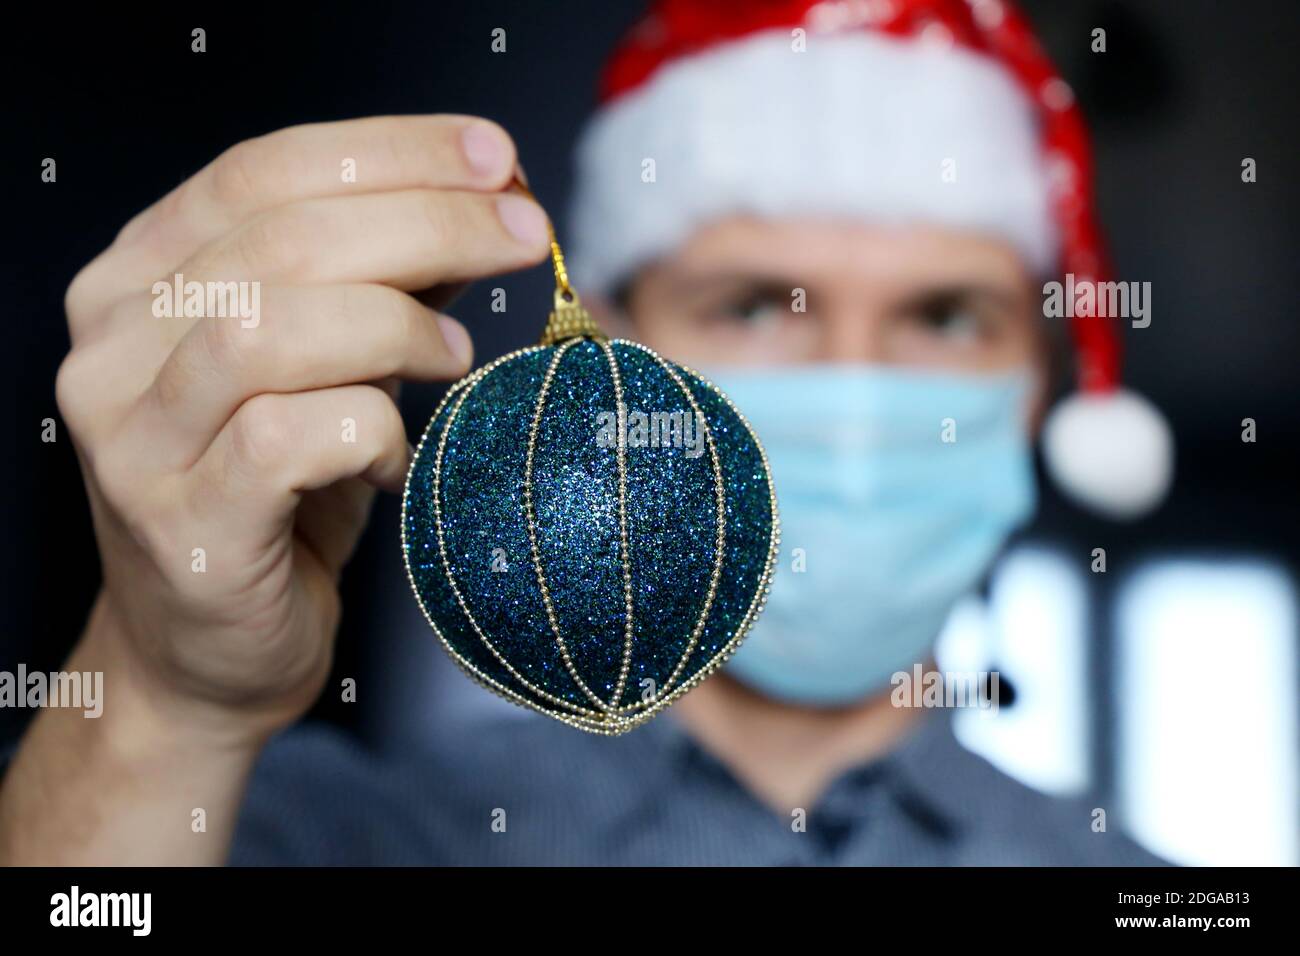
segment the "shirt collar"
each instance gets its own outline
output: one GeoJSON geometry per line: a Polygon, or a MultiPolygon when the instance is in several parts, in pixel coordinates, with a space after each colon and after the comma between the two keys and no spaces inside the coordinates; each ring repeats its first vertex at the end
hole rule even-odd
{"type": "Polygon", "coordinates": [[[972,801],[982,790],[984,773],[981,761],[962,746],[954,736],[950,711],[926,712],[908,737],[884,759],[891,767],[889,778],[899,799],[915,815],[923,817],[932,825],[955,837],[968,828],[980,813],[972,801]]]}
{"type": "MultiPolygon", "coordinates": [[[[971,791],[978,778],[979,760],[962,747],[953,734],[951,714],[945,711],[925,712],[894,750],[879,758],[849,767],[832,780],[822,797],[842,805],[868,788],[882,785],[901,807],[921,825],[953,839],[968,825],[975,810],[970,804],[971,791]]],[[[665,780],[679,779],[682,774],[709,772],[731,775],[725,766],[696,742],[684,726],[668,712],[633,732],[659,762],[665,780]]],[[[866,800],[857,802],[865,808],[866,800]]]]}

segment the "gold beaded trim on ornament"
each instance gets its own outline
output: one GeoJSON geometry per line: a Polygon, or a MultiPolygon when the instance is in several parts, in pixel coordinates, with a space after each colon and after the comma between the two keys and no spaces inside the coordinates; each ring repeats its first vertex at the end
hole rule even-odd
{"type": "MultiPolygon", "coordinates": [[[[529,431],[523,488],[524,512],[532,562],[548,622],[566,670],[577,687],[603,712],[609,712],[618,700],[617,693],[608,705],[589,687],[579,674],[561,630],[542,565],[532,498],[532,480],[537,438],[546,401],[556,372],[566,352],[580,340],[572,339],[560,345],[551,359],[539,390],[529,431]]],[[[630,660],[630,624],[626,638],[625,661],[630,660]]]]}
{"type": "MultiPolygon", "coordinates": [[[[758,450],[762,460],[768,492],[771,521],[768,552],[763,569],[746,612],[729,641],[699,670],[667,695],[660,698],[636,720],[638,724],[647,720],[702,682],[728,661],[739,647],[763,610],[769,593],[780,542],[780,524],[778,503],[769,461],[762,443],[741,410],[713,383],[688,366],[681,367],[718,395],[739,420],[758,450]]],[[[640,349],[662,362],[666,361],[653,350],[639,343],[626,340],[615,340],[616,344],[623,344],[640,349]]]]}
{"type": "MultiPolygon", "coordinates": [[[[693,394],[670,364],[650,350],[634,342],[621,341],[617,343],[635,347],[649,355],[671,379],[687,400],[703,434],[710,456],[714,483],[716,523],[715,554],[709,585],[703,606],[689,637],[687,645],[663,687],[648,699],[620,708],[621,713],[632,713],[654,704],[677,680],[697,646],[712,609],[725,557],[726,533],[725,487],[719,458],[710,427],[693,394]]],[[[620,431],[625,426],[620,423],[620,431]]]]}
{"type": "Polygon", "coordinates": [[[403,559],[410,587],[422,614],[450,658],[478,685],[500,697],[526,709],[541,713],[588,732],[609,735],[620,732],[612,730],[602,723],[586,720],[582,716],[559,713],[547,710],[479,669],[474,663],[463,657],[446,636],[431,615],[419,591],[411,565],[406,530],[407,511],[410,503],[410,489],[415,464],[430,436],[434,423],[447,405],[462,389],[472,386],[485,374],[500,365],[517,358],[540,351],[541,346],[533,346],[505,355],[453,385],[435,410],[422,434],[409,470],[403,493],[401,535],[403,559]]]}
{"type": "Polygon", "coordinates": [[[611,696],[611,707],[618,708],[625,690],[631,662],[634,636],[634,611],[629,541],[627,526],[627,478],[626,411],[623,399],[622,377],[614,354],[607,342],[603,340],[597,342],[604,354],[612,376],[618,432],[616,442],[616,462],[618,486],[618,509],[620,540],[620,554],[622,569],[625,610],[625,639],[624,654],[616,687],[611,696]]]}
{"type": "Polygon", "coordinates": [[[533,694],[560,707],[582,714],[590,714],[594,716],[594,712],[581,708],[534,685],[517,670],[497,648],[495,644],[478,623],[460,590],[446,550],[441,502],[442,469],[448,437],[466,398],[487,378],[488,374],[498,366],[494,364],[464,388],[453,406],[439,438],[434,467],[433,494],[434,513],[439,553],[449,585],[471,628],[491,654],[501,663],[508,673],[533,694]]]}
{"type": "Polygon", "coordinates": [[[542,565],[532,498],[533,463],[540,422],[555,373],[564,355],[577,340],[571,340],[561,346],[552,360],[543,380],[530,429],[524,481],[524,508],[531,553],[549,624],[566,669],[576,685],[595,705],[607,713],[631,714],[650,706],[676,682],[698,643],[714,602],[725,556],[726,529],[725,490],[718,454],[707,421],[693,395],[668,363],[646,350],[672,380],[685,397],[702,429],[710,454],[715,497],[716,527],[715,553],[706,600],[689,636],[687,645],[668,679],[647,699],[621,707],[630,668],[635,633],[630,544],[627,529],[627,507],[626,430],[621,374],[614,351],[606,343],[600,343],[611,371],[618,417],[619,438],[617,448],[619,492],[620,545],[625,607],[624,653],[616,687],[608,703],[601,700],[581,677],[571,657],[554,609],[547,580],[542,565]]]}

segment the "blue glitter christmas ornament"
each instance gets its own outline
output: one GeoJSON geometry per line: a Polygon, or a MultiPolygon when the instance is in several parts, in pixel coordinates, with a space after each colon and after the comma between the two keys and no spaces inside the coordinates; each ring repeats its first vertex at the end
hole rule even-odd
{"type": "Polygon", "coordinates": [[[551,242],[557,282],[555,306],[541,344],[495,360],[453,385],[430,421],[415,452],[403,497],[402,540],[406,567],[418,602],[448,653],[474,680],[510,700],[592,733],[619,734],[645,722],[728,660],[763,608],[779,540],[775,497],[765,455],[744,418],[714,385],[634,342],[606,339],[580,304],[568,281],[559,247],[551,242]]]}

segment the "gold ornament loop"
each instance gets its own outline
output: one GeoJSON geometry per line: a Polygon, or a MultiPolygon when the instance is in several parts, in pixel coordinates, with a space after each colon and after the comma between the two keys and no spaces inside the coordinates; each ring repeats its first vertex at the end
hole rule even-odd
{"type": "MultiPolygon", "coordinates": [[[[552,262],[556,284],[552,309],[541,339],[541,346],[551,346],[574,338],[586,338],[601,342],[608,340],[588,311],[583,307],[577,293],[571,285],[562,251],[548,216],[547,222],[552,262]]],[[[520,177],[516,176],[515,183],[521,192],[536,202],[536,197],[520,177]]]]}

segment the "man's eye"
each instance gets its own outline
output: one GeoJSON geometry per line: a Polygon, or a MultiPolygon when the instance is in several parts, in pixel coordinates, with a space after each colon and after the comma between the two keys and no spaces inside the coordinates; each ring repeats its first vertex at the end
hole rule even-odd
{"type": "Polygon", "coordinates": [[[786,303],[780,303],[767,296],[755,296],[736,302],[720,311],[728,319],[751,325],[768,324],[778,321],[782,315],[789,312],[791,307],[786,303]]]}
{"type": "Polygon", "coordinates": [[[954,342],[976,342],[983,338],[987,332],[986,324],[982,317],[972,308],[958,303],[937,303],[921,310],[917,317],[918,323],[929,333],[954,342]]]}
{"type": "Polygon", "coordinates": [[[727,323],[736,323],[751,325],[775,319],[777,313],[770,300],[760,297],[752,297],[720,303],[711,310],[713,319],[727,323]]]}

